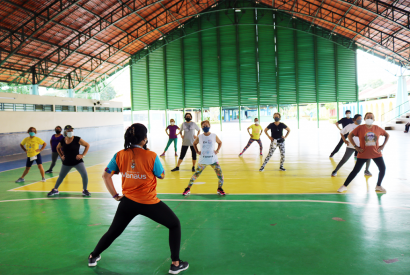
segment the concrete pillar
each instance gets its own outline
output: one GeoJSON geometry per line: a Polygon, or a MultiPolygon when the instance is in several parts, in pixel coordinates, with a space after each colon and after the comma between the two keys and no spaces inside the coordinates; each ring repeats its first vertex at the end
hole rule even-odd
{"type": "Polygon", "coordinates": [[[34,84],[32,85],[31,94],[34,95],[39,95],[38,86],[38,84],[34,84]]]}
{"type": "Polygon", "coordinates": [[[68,97],[73,98],[74,96],[74,90],[72,89],[68,89],[68,97]]]}
{"type": "Polygon", "coordinates": [[[398,84],[396,96],[396,106],[395,117],[398,117],[408,112],[410,112],[410,106],[408,100],[409,100],[407,87],[406,78],[405,76],[398,76],[398,84]]]}

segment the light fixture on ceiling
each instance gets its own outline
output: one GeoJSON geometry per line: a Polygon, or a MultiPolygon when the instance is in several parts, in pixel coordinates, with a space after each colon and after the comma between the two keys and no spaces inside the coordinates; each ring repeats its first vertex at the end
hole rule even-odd
{"type": "Polygon", "coordinates": [[[235,9],[235,12],[241,12],[241,9],[235,9]]]}
{"type": "Polygon", "coordinates": [[[159,40],[163,40],[163,37],[160,37],[159,40]]]}

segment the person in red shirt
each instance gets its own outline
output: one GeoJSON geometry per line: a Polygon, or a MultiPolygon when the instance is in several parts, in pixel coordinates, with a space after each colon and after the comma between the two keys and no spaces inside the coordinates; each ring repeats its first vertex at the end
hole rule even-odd
{"type": "Polygon", "coordinates": [[[94,250],[89,257],[89,266],[96,266],[101,257],[100,254],[109,247],[114,240],[120,236],[130,222],[138,215],[143,215],[165,226],[169,229],[169,242],[172,264],[169,273],[176,274],[189,268],[188,262],[181,261],[179,257],[181,237],[181,232],[180,221],[173,211],[163,202],[158,199],[156,191],[157,182],[157,178],[162,179],[165,177],[163,168],[158,156],[153,152],[147,149],[147,129],[143,124],[136,123],[129,127],[124,135],[125,141],[124,145],[125,149],[116,153],[103,173],[103,177],[106,187],[116,201],[120,201],[118,208],[113,221],[109,229],[100,240],[94,250]],[[122,190],[123,196],[119,196],[113,184],[112,175],[122,173],[122,190]]]}
{"type": "Polygon", "coordinates": [[[386,190],[381,185],[383,179],[385,174],[386,168],[382,155],[382,151],[389,139],[389,134],[383,129],[377,125],[373,125],[374,119],[373,113],[367,112],[364,118],[366,125],[361,125],[356,128],[350,133],[348,137],[350,142],[358,152],[357,160],[355,166],[353,170],[349,175],[344,184],[338,190],[338,192],[342,192],[346,190],[351,181],[354,179],[368,159],[372,159],[378,167],[379,171],[378,181],[376,186],[375,191],[386,192],[386,190]],[[379,136],[385,136],[385,140],[383,144],[379,146],[379,136]],[[353,137],[357,136],[360,142],[360,147],[355,144],[353,137]]]}

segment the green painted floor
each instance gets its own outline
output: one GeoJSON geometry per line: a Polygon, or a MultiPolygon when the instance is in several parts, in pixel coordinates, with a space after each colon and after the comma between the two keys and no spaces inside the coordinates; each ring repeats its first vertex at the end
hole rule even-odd
{"type": "MultiPolygon", "coordinates": [[[[407,194],[396,193],[383,195],[370,192],[368,194],[278,195],[229,195],[223,198],[213,195],[198,195],[185,198],[180,195],[159,195],[160,199],[164,200],[175,212],[180,219],[182,227],[181,259],[190,262],[190,268],[182,274],[410,274],[410,204],[407,194]]],[[[102,259],[94,269],[87,266],[87,257],[110,225],[118,203],[103,193],[92,194],[92,198],[84,199],[77,193],[62,193],[58,199],[47,199],[44,192],[15,192],[7,191],[20,185],[13,182],[22,174],[23,168],[0,172],[0,274],[167,274],[170,264],[167,229],[144,217],[137,217],[111,247],[102,254],[102,259]]],[[[114,151],[95,151],[87,156],[86,165],[90,166],[109,159],[114,151]]],[[[27,177],[26,183],[38,181],[38,173],[35,166],[27,177]]]]}

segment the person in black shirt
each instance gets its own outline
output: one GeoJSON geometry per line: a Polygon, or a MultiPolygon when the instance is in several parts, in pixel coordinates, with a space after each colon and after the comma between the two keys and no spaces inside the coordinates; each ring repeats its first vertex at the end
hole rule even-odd
{"type": "Polygon", "coordinates": [[[275,113],[273,117],[275,122],[268,125],[268,126],[264,131],[271,141],[271,146],[270,144],[269,152],[263,164],[259,170],[260,172],[264,171],[265,166],[269,161],[277,147],[279,147],[281,156],[280,165],[280,171],[286,171],[283,166],[285,159],[285,140],[288,136],[290,132],[290,128],[283,123],[280,122],[281,116],[279,113],[275,113]],[[283,136],[283,129],[287,130],[286,136],[283,136]],[[270,137],[267,130],[271,130],[271,135],[270,137]]]}
{"type": "MultiPolygon", "coordinates": [[[[339,131],[343,130],[338,126],[341,124],[342,124],[343,128],[350,124],[354,123],[352,118],[351,117],[351,112],[350,110],[346,110],[346,113],[345,111],[346,116],[335,123],[336,127],[340,130],[339,131]]],[[[341,138],[339,142],[329,157],[332,158],[339,150],[343,144],[344,142],[342,138],[341,138]]],[[[348,135],[344,135],[345,139],[346,139],[348,135]]]]}
{"type": "Polygon", "coordinates": [[[59,194],[58,188],[63,181],[66,176],[73,167],[79,172],[82,178],[83,184],[83,196],[91,196],[87,189],[88,181],[88,177],[86,169],[84,163],[83,158],[87,153],[89,149],[90,145],[79,137],[74,135],[73,129],[71,125],[67,125],[64,129],[64,139],[60,141],[57,147],[57,151],[63,163],[61,168],[60,173],[54,188],[48,193],[48,196],[53,196],[59,194]],[[79,153],[80,145],[84,146],[85,148],[82,154],[79,153]]]}

